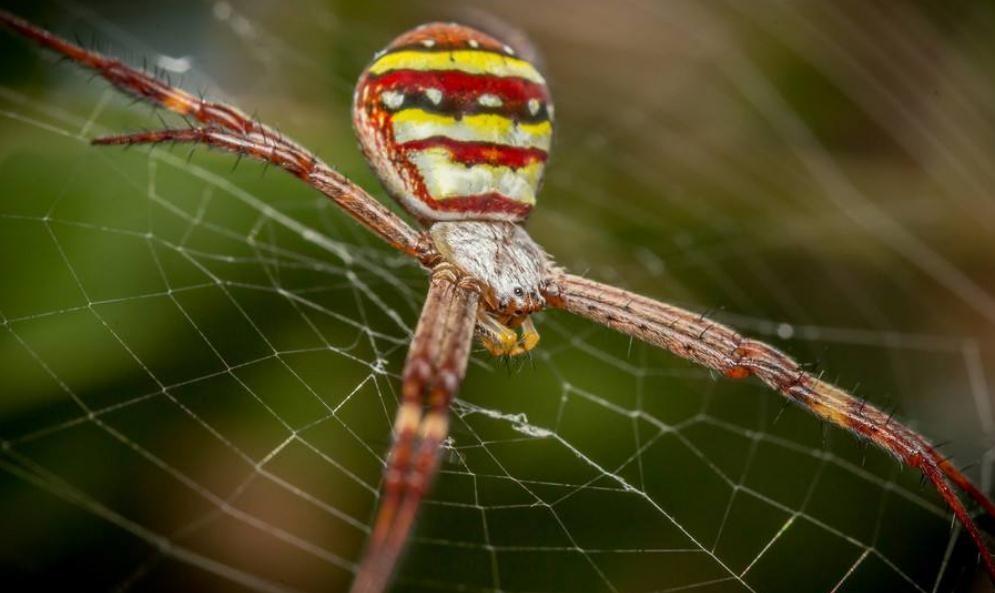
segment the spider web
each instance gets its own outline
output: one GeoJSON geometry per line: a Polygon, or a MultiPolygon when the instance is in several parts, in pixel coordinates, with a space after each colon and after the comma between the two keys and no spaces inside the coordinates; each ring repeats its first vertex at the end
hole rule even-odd
{"type": "MultiPolygon", "coordinates": [[[[76,71],[5,36],[0,108],[0,508],[5,521],[0,560],[9,591],[68,585],[84,590],[344,590],[350,580],[374,510],[403,356],[425,292],[425,275],[291,178],[203,150],[91,150],[86,140],[102,133],[159,125],[158,118],[76,71]]],[[[860,2],[810,3],[580,3],[560,2],[481,7],[528,30],[543,50],[558,102],[558,137],[541,208],[530,222],[532,234],[572,270],[700,310],[783,348],[931,436],[990,492],[993,420],[989,382],[995,302],[991,277],[993,101],[991,7],[981,2],[930,12],[860,2]]],[[[440,479],[426,503],[395,588],[404,591],[964,591],[985,589],[975,550],[918,475],[754,384],[728,382],[636,342],[554,312],[539,316],[543,341],[530,360],[504,362],[476,352],[458,402],[440,479]]],[[[358,3],[282,5],[191,2],[157,9],[64,4],[22,13],[65,34],[91,32],[115,54],[148,61],[188,87],[257,111],[368,188],[377,187],[354,146],[348,112],[352,81],[374,49],[416,22],[465,15],[464,4],[373,7],[358,3]]]]}

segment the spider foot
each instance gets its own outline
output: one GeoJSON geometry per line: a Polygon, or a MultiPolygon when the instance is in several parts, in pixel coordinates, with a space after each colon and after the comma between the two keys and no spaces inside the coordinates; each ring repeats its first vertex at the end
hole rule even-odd
{"type": "Polygon", "coordinates": [[[482,344],[491,354],[497,357],[506,356],[516,356],[529,352],[538,344],[540,337],[531,319],[527,318],[521,323],[521,337],[515,330],[505,325],[487,313],[482,313],[478,319],[478,330],[482,344]]]}

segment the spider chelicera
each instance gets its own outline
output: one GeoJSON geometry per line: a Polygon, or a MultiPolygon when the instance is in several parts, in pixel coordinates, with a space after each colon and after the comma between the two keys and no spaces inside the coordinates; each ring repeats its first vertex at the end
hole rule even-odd
{"type": "Polygon", "coordinates": [[[351,588],[354,593],[379,593],[387,588],[422,499],[438,469],[441,447],[447,435],[449,407],[463,379],[475,333],[493,355],[517,355],[533,349],[540,340],[529,315],[547,308],[562,309],[662,348],[735,380],[754,376],[774,390],[823,419],[871,441],[923,475],[934,486],[978,548],[984,568],[995,583],[995,564],[973,519],[953,489],[957,486],[994,518],[995,505],[922,436],[866,402],[806,372],[794,360],[769,345],[745,337],[701,315],[564,271],[531,239],[522,225],[535,203],[552,136],[553,109],[546,83],[534,65],[489,35],[458,24],[428,24],[401,35],[377,55],[358,80],[354,98],[353,121],[364,153],[388,191],[421,225],[416,229],[297,143],[230,106],[198,98],[118,61],[80,47],[0,10],[0,23],[100,75],[119,89],[196,122],[191,127],[96,138],[94,145],[127,145],[172,142],[200,144],[251,157],[281,167],[333,200],[358,222],[402,252],[416,259],[430,274],[428,294],[410,346],[402,376],[402,395],[383,479],[383,492],[368,543],[351,588]]]}

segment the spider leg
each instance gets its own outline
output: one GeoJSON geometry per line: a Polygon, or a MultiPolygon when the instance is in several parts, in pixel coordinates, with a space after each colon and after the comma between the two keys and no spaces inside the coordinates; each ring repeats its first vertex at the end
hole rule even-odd
{"type": "MultiPolygon", "coordinates": [[[[228,139],[242,146],[239,154],[248,154],[283,167],[292,160],[295,166],[292,172],[334,201],[355,219],[399,250],[419,259],[424,263],[435,263],[434,251],[423,236],[377,200],[291,139],[247,116],[235,107],[219,103],[203,100],[119,61],[85,49],[0,9],[0,24],[46,48],[53,50],[81,66],[92,70],[124,92],[203,124],[205,132],[227,134],[228,139]],[[281,154],[282,162],[277,162],[265,157],[271,151],[281,154]]],[[[175,130],[164,134],[136,134],[130,143],[153,143],[171,140],[193,142],[201,141],[194,134],[187,138],[175,135],[175,130]]],[[[97,144],[121,144],[125,137],[116,137],[119,141],[104,139],[97,144]]]]}
{"type": "Polygon", "coordinates": [[[995,563],[977,526],[952,486],[958,487],[983,508],[988,515],[995,517],[995,504],[932,445],[923,437],[874,406],[804,371],[797,362],[769,345],[745,337],[725,326],[707,319],[698,314],[614,287],[569,274],[553,276],[546,297],[551,306],[565,310],[667,350],[681,357],[717,371],[730,378],[743,379],[753,375],[789,400],[805,407],[817,416],[866,438],[911,467],[918,469],[933,485],[965,529],[981,554],[982,564],[995,583],[995,563]]]}
{"type": "Polygon", "coordinates": [[[240,132],[258,131],[265,128],[234,107],[204,100],[169,85],[148,73],[128,66],[120,61],[81,47],[5,11],[0,11],[0,22],[12,30],[44,47],[60,54],[81,66],[92,70],[123,92],[203,123],[240,132]]]}
{"type": "Polygon", "coordinates": [[[409,534],[420,503],[438,469],[440,448],[448,434],[449,407],[462,381],[469,357],[478,310],[479,293],[476,287],[447,264],[441,264],[434,269],[427,298],[412,341],[402,377],[402,400],[394,424],[395,441],[391,449],[384,475],[383,494],[365,552],[351,589],[352,593],[380,593],[386,588],[409,534]]]}

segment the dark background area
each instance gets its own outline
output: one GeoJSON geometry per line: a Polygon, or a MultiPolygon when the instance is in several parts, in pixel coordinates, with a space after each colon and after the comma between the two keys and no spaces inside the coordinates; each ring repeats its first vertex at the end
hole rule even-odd
{"type": "MultiPolygon", "coordinates": [[[[565,267],[704,312],[775,344],[928,435],[991,492],[995,213],[995,10],[990,2],[645,1],[457,2],[183,2],[1,2],[25,18],[138,65],[158,66],[185,88],[234,103],[287,133],[382,199],[386,197],[357,150],[349,114],[353,82],[371,56],[397,34],[424,21],[456,19],[529,36],[541,54],[558,113],[553,158],[529,230],[565,267]]],[[[372,516],[405,347],[427,285],[422,271],[371,238],[321,197],[283,173],[207,151],[90,148],[86,140],[97,135],[162,125],[152,109],[109,91],[107,85],[2,31],[0,41],[0,565],[4,590],[156,591],[346,590],[372,516]]],[[[613,333],[553,312],[537,318],[543,341],[530,360],[504,362],[477,351],[455,412],[452,442],[396,584],[397,591],[758,591],[985,591],[991,586],[976,568],[977,553],[918,474],[750,382],[731,383],[613,333]]]]}

